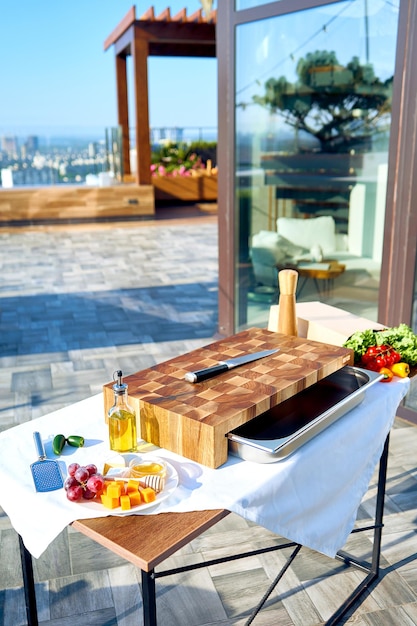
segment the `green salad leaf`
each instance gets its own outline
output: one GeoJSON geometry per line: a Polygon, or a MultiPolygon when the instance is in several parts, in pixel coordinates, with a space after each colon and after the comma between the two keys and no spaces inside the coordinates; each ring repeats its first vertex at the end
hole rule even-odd
{"type": "Polygon", "coordinates": [[[402,361],[407,363],[411,366],[415,366],[417,363],[417,336],[410,327],[403,323],[396,327],[386,329],[378,332],[379,339],[380,339],[379,343],[385,343],[391,345],[395,350],[401,354],[402,361]]]}
{"type": "Polygon", "coordinates": [[[356,363],[360,362],[362,356],[366,351],[368,347],[378,344],[377,339],[377,331],[369,329],[362,331],[357,331],[351,335],[347,341],[343,345],[344,347],[352,349],[354,352],[354,362],[356,363]]]}
{"type": "Polygon", "coordinates": [[[379,330],[371,330],[357,331],[342,345],[353,350],[355,363],[359,362],[362,356],[370,346],[377,345],[388,344],[401,355],[402,361],[407,363],[411,366],[417,365],[417,336],[408,325],[403,323],[398,326],[379,330]]]}

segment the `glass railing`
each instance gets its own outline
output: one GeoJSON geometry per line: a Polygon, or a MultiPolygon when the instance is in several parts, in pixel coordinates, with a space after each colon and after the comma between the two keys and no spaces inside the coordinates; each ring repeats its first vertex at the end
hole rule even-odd
{"type": "Polygon", "coordinates": [[[182,143],[203,142],[213,142],[217,141],[217,127],[162,127],[160,128],[150,128],[150,140],[151,146],[157,145],[164,142],[182,143]]]}
{"type": "MultiPolygon", "coordinates": [[[[23,186],[29,186],[69,184],[106,185],[123,180],[121,132],[119,126],[80,134],[79,129],[67,129],[61,133],[37,135],[24,132],[0,133],[0,187],[7,188],[23,186]]],[[[152,150],[167,142],[190,143],[194,141],[217,141],[217,129],[210,127],[166,127],[150,129],[150,139],[152,150]]],[[[130,132],[130,146],[133,151],[135,147],[134,132],[130,132]]]]}

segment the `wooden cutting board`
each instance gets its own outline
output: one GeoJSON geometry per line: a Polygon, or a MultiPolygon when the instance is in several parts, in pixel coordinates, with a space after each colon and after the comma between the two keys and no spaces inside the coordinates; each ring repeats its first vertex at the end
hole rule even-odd
{"type": "MultiPolygon", "coordinates": [[[[264,329],[252,328],[124,378],[128,385],[129,399],[140,418],[141,439],[172,451],[210,467],[217,468],[227,460],[228,452],[227,432],[255,417],[347,364],[353,364],[353,352],[345,348],[273,332],[264,329]],[[279,352],[267,357],[233,369],[201,383],[193,384],[183,380],[186,372],[213,366],[219,361],[246,354],[279,347],[279,352]]],[[[113,403],[112,382],[104,386],[105,415],[113,403]]]]}

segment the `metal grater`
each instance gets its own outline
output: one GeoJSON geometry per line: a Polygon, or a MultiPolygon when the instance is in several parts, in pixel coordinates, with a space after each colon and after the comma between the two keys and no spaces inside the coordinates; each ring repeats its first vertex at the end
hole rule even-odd
{"type": "Polygon", "coordinates": [[[42,440],[39,432],[35,431],[33,435],[36,448],[39,459],[30,465],[31,469],[36,491],[41,492],[46,492],[56,490],[63,487],[63,479],[61,471],[57,462],[53,460],[47,460],[42,440]]]}

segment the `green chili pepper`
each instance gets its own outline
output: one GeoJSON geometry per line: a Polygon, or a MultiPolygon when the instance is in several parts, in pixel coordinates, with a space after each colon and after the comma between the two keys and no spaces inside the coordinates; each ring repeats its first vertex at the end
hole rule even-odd
{"type": "Polygon", "coordinates": [[[55,455],[60,455],[64,447],[66,440],[65,436],[61,434],[59,434],[54,437],[52,444],[53,451],[55,455]]]}
{"type": "Polygon", "coordinates": [[[72,435],[67,438],[66,441],[70,446],[77,447],[79,448],[84,446],[85,441],[83,437],[81,436],[72,435]]]}

